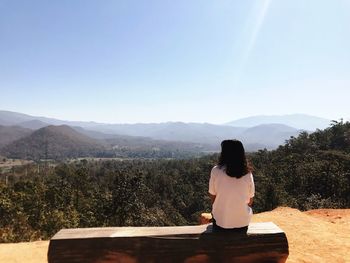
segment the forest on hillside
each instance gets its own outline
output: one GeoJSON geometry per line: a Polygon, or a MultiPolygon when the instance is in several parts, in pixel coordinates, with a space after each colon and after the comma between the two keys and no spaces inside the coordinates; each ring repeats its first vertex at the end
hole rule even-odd
{"type": "MultiPolygon", "coordinates": [[[[44,167],[36,164],[31,164],[17,168],[15,175],[11,172],[0,175],[0,242],[15,242],[51,238],[60,228],[110,226],[156,226],[197,224],[200,213],[211,210],[207,190],[210,170],[219,157],[215,154],[197,158],[186,159],[130,160],[107,160],[103,161],[91,160],[82,160],[70,163],[44,164],[44,167]]],[[[290,138],[284,145],[273,151],[262,150],[248,155],[255,169],[254,176],[256,187],[256,194],[253,206],[254,212],[268,211],[278,206],[289,206],[304,210],[316,208],[350,208],[350,122],[332,122],[329,128],[311,133],[303,132],[297,137],[290,138]]]]}

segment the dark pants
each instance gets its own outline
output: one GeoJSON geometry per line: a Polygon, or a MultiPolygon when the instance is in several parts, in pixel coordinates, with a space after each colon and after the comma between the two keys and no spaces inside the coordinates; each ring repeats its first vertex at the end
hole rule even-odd
{"type": "Polygon", "coordinates": [[[216,221],[213,217],[212,221],[213,219],[213,232],[230,232],[237,233],[246,234],[248,229],[248,226],[237,228],[223,228],[219,226],[216,223],[216,221]]]}

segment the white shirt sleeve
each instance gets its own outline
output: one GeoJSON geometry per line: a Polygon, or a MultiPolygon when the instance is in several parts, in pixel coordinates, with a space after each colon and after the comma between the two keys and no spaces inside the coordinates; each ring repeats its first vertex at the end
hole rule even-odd
{"type": "Polygon", "coordinates": [[[215,178],[214,167],[211,171],[209,183],[209,192],[211,195],[215,195],[217,194],[215,184],[215,178]]]}
{"type": "Polygon", "coordinates": [[[255,186],[253,177],[252,173],[250,173],[249,180],[249,195],[250,197],[254,197],[255,193],[255,186]]]}

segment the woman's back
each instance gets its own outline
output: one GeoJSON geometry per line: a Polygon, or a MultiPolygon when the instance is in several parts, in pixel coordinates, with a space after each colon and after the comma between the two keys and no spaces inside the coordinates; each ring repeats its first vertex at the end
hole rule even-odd
{"type": "Polygon", "coordinates": [[[211,171],[209,186],[209,193],[213,196],[215,196],[215,200],[213,204],[212,213],[217,225],[223,228],[238,228],[247,226],[251,220],[252,214],[252,210],[248,205],[251,199],[254,195],[254,183],[252,173],[248,173],[240,178],[232,177],[227,175],[224,167],[216,166],[211,171]]]}

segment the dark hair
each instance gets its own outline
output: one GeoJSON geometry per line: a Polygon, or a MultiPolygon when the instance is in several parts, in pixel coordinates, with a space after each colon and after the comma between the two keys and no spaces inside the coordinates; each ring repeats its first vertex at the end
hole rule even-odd
{"type": "Polygon", "coordinates": [[[221,152],[219,158],[218,164],[220,168],[224,168],[227,175],[231,177],[240,178],[246,174],[252,171],[252,170],[247,161],[244,148],[242,143],[238,140],[224,140],[221,144],[221,152]]]}

